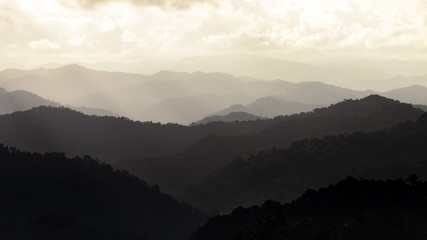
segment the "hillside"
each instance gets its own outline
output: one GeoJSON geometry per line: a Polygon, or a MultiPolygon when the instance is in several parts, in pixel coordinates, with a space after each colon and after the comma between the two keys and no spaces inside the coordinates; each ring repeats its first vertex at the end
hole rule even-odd
{"type": "Polygon", "coordinates": [[[383,181],[373,180],[359,180],[350,177],[335,184],[318,190],[308,190],[300,197],[294,201],[284,204],[272,201],[267,201],[261,206],[253,206],[249,208],[236,208],[231,214],[213,217],[202,227],[197,230],[192,236],[191,240],[214,240],[218,239],[235,240],[239,239],[252,240],[286,239],[301,240],[314,240],[323,239],[338,240],[363,239],[367,240],[382,239],[425,239],[426,235],[427,213],[427,208],[424,203],[427,196],[427,182],[419,182],[414,174],[404,180],[400,179],[383,181]]]}
{"type": "Polygon", "coordinates": [[[244,112],[232,112],[225,115],[216,115],[208,117],[205,118],[192,124],[193,125],[197,125],[206,124],[212,122],[225,122],[244,121],[251,121],[260,120],[264,118],[251,114],[244,112]]]}
{"type": "Polygon", "coordinates": [[[159,240],[176,239],[188,239],[188,234],[204,222],[205,217],[189,205],[178,202],[171,197],[160,192],[157,186],[149,186],[143,181],[130,175],[124,171],[115,171],[108,165],[100,163],[88,157],[67,159],[62,153],[48,153],[44,154],[23,152],[0,145],[0,212],[0,239],[88,239],[155,239],[159,240]]]}
{"type": "Polygon", "coordinates": [[[136,122],[125,118],[88,116],[66,108],[39,107],[29,110],[0,116],[0,142],[26,150],[41,152],[63,152],[70,156],[79,156],[87,154],[107,162],[112,162],[124,159],[158,157],[172,154],[186,147],[205,136],[213,134],[234,135],[258,131],[273,123],[267,122],[218,123],[205,126],[188,127],[176,124],[163,124],[148,122],[136,122]]]}
{"type": "MultiPolygon", "coordinates": [[[[215,171],[229,163],[234,159],[248,156],[262,150],[267,150],[274,147],[281,148],[288,146],[296,140],[334,134],[344,134],[359,131],[374,131],[408,120],[414,120],[421,116],[422,111],[414,108],[409,104],[405,104],[378,96],[373,95],[362,99],[344,101],[326,108],[317,109],[311,112],[279,117],[272,119],[234,123],[234,127],[246,125],[252,130],[257,126],[257,131],[249,131],[234,135],[227,135],[217,132],[207,135],[199,140],[195,141],[188,146],[176,153],[167,156],[150,159],[130,159],[113,164],[115,167],[127,169],[137,176],[142,176],[149,181],[159,184],[166,192],[177,196],[181,194],[187,184],[196,183],[215,171]]],[[[197,127],[204,128],[216,125],[218,123],[211,123],[197,127]]],[[[232,126],[227,124],[223,125],[232,126]]]]}
{"type": "Polygon", "coordinates": [[[274,148],[268,151],[262,151],[245,159],[237,159],[187,191],[186,200],[205,210],[216,210],[227,211],[238,205],[248,206],[254,204],[259,204],[268,199],[283,201],[289,201],[295,198],[308,188],[317,188],[337,181],[348,176],[383,179],[400,177],[414,173],[423,178],[427,177],[427,163],[425,157],[427,153],[427,115],[425,114],[414,122],[407,122],[385,130],[369,133],[358,132],[348,135],[327,136],[323,138],[313,138],[306,140],[293,142],[288,148],[274,148]]]}

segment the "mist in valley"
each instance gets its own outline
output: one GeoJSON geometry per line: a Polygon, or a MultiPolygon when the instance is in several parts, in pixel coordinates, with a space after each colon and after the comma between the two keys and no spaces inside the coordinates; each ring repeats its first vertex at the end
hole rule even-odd
{"type": "Polygon", "coordinates": [[[314,239],[426,239],[427,210],[425,204],[427,172],[427,63],[425,40],[427,35],[427,3],[421,0],[387,2],[382,0],[319,1],[231,0],[178,1],[88,0],[0,1],[0,57],[0,239],[204,239],[314,239]]]}

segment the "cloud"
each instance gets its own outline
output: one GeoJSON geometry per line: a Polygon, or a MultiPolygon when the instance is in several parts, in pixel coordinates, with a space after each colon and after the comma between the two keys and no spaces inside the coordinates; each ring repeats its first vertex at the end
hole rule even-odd
{"type": "Polygon", "coordinates": [[[39,49],[52,50],[56,50],[60,48],[60,44],[56,43],[53,42],[48,39],[41,39],[43,40],[36,41],[32,41],[28,44],[31,49],[39,49]]]}
{"type": "Polygon", "coordinates": [[[189,8],[196,4],[209,4],[216,5],[218,0],[73,0],[76,4],[85,9],[91,10],[99,6],[107,3],[116,2],[120,2],[132,4],[136,6],[154,6],[162,8],[185,9],[189,8]]]}

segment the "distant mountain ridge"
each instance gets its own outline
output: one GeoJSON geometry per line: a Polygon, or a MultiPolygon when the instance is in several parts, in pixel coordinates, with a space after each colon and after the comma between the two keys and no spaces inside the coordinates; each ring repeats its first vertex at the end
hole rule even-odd
{"type": "MultiPolygon", "coordinates": [[[[29,91],[42,97],[65,105],[82,106],[93,108],[100,108],[135,120],[160,122],[164,123],[172,122],[186,125],[223,110],[237,104],[245,105],[258,104],[257,100],[265,103],[260,106],[251,106],[258,111],[232,109],[232,111],[245,111],[255,115],[273,117],[276,113],[285,114],[295,113],[301,110],[307,111],[309,107],[293,108],[299,104],[308,105],[325,106],[349,99],[362,98],[375,93],[374,91],[365,91],[353,90],[319,82],[312,82],[323,80],[315,77],[306,82],[294,83],[290,76],[284,80],[264,81],[217,72],[206,73],[202,72],[195,72],[191,73],[164,71],[148,76],[135,74],[111,72],[99,72],[76,65],[70,65],[54,69],[40,69],[24,71],[11,69],[0,72],[0,86],[9,91],[20,90],[29,91]],[[273,106],[281,107],[276,103],[267,101],[270,97],[280,99],[287,102],[295,102],[294,106],[284,103],[281,109],[294,109],[288,111],[284,110],[275,112],[273,106]],[[264,105],[270,105],[272,110],[267,110],[264,105]]],[[[384,96],[415,104],[426,104],[427,88],[415,88],[396,90],[392,92],[376,93],[384,96]]]]}

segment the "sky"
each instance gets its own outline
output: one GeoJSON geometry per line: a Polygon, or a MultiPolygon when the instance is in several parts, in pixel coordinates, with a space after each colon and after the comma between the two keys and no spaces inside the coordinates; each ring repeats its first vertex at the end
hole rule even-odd
{"type": "Polygon", "coordinates": [[[308,61],[315,58],[349,56],[400,59],[427,59],[427,0],[173,0],[0,0],[0,55],[1,59],[0,68],[40,65],[45,63],[98,62],[108,61],[128,63],[154,59],[175,59],[193,56],[215,55],[233,53],[245,53],[281,59],[294,59],[300,61],[308,61]]]}

